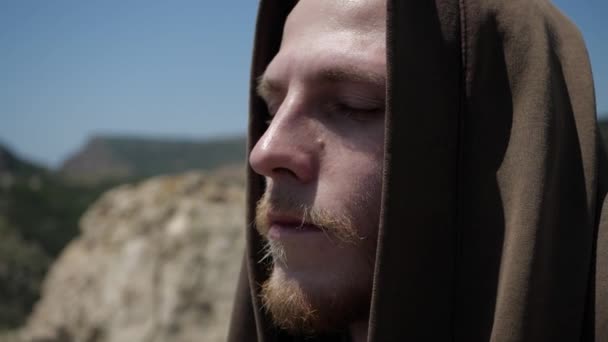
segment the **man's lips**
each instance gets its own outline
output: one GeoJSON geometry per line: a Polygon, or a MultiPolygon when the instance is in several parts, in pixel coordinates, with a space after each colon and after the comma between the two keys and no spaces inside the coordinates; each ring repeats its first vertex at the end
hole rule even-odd
{"type": "Polygon", "coordinates": [[[293,217],[288,217],[270,216],[269,214],[269,226],[268,237],[271,239],[282,239],[303,234],[318,233],[322,232],[321,228],[315,225],[304,222],[300,219],[293,217]]]}

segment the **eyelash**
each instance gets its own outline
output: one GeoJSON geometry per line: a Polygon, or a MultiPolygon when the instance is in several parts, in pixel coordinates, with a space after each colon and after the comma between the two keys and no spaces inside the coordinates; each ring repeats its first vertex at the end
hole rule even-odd
{"type": "Polygon", "coordinates": [[[364,121],[373,118],[375,113],[376,114],[382,111],[382,108],[360,108],[354,107],[344,103],[336,102],[337,103],[332,103],[327,106],[328,113],[336,113],[352,119],[358,121],[364,121]]]}
{"type": "MultiPolygon", "coordinates": [[[[367,119],[371,119],[374,115],[379,113],[383,111],[383,108],[357,108],[349,105],[342,102],[334,102],[326,105],[325,108],[325,112],[329,114],[336,114],[352,119],[356,121],[364,121],[367,119]]],[[[265,121],[266,125],[270,125],[272,121],[275,114],[271,108],[267,104],[267,118],[265,121]]]]}

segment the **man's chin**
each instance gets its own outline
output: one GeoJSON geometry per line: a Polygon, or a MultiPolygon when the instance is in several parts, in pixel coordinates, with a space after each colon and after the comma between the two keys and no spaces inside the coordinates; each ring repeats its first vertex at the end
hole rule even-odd
{"type": "Polygon", "coordinates": [[[351,286],[352,282],[347,279],[338,279],[319,270],[317,274],[304,273],[277,265],[273,270],[271,276],[262,286],[262,300],[265,308],[271,316],[275,325],[293,334],[308,335],[340,331],[347,329],[349,324],[366,316],[369,309],[369,296],[367,291],[361,292],[351,286]]]}

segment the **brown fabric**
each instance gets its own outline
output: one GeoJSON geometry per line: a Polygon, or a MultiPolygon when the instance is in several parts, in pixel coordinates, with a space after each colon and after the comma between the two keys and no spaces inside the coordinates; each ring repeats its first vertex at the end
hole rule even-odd
{"type": "MultiPolygon", "coordinates": [[[[608,199],[608,165],[598,144],[592,76],[584,43],[577,29],[546,0],[388,0],[387,45],[388,68],[384,187],[368,341],[608,341],[608,199]]],[[[260,241],[254,228],[249,225],[247,254],[228,341],[298,341],[275,330],[259,304],[258,287],[266,277],[267,265],[258,264],[260,241]]],[[[251,78],[250,150],[263,132],[264,105],[254,92],[256,79],[278,50],[285,18],[295,1],[261,0],[251,78]]],[[[249,170],[248,222],[253,222],[254,206],[263,191],[263,179],[249,170]]]]}

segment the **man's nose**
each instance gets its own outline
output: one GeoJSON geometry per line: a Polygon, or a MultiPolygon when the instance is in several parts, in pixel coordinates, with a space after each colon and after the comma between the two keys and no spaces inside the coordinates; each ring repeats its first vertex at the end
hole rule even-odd
{"type": "Polygon", "coordinates": [[[275,118],[271,123],[267,130],[254,147],[250,155],[249,160],[251,166],[254,171],[259,174],[271,178],[276,181],[280,179],[287,180],[293,180],[303,183],[308,183],[314,179],[318,168],[318,154],[319,152],[318,143],[311,132],[306,132],[305,124],[299,126],[297,122],[289,122],[275,118]]]}

